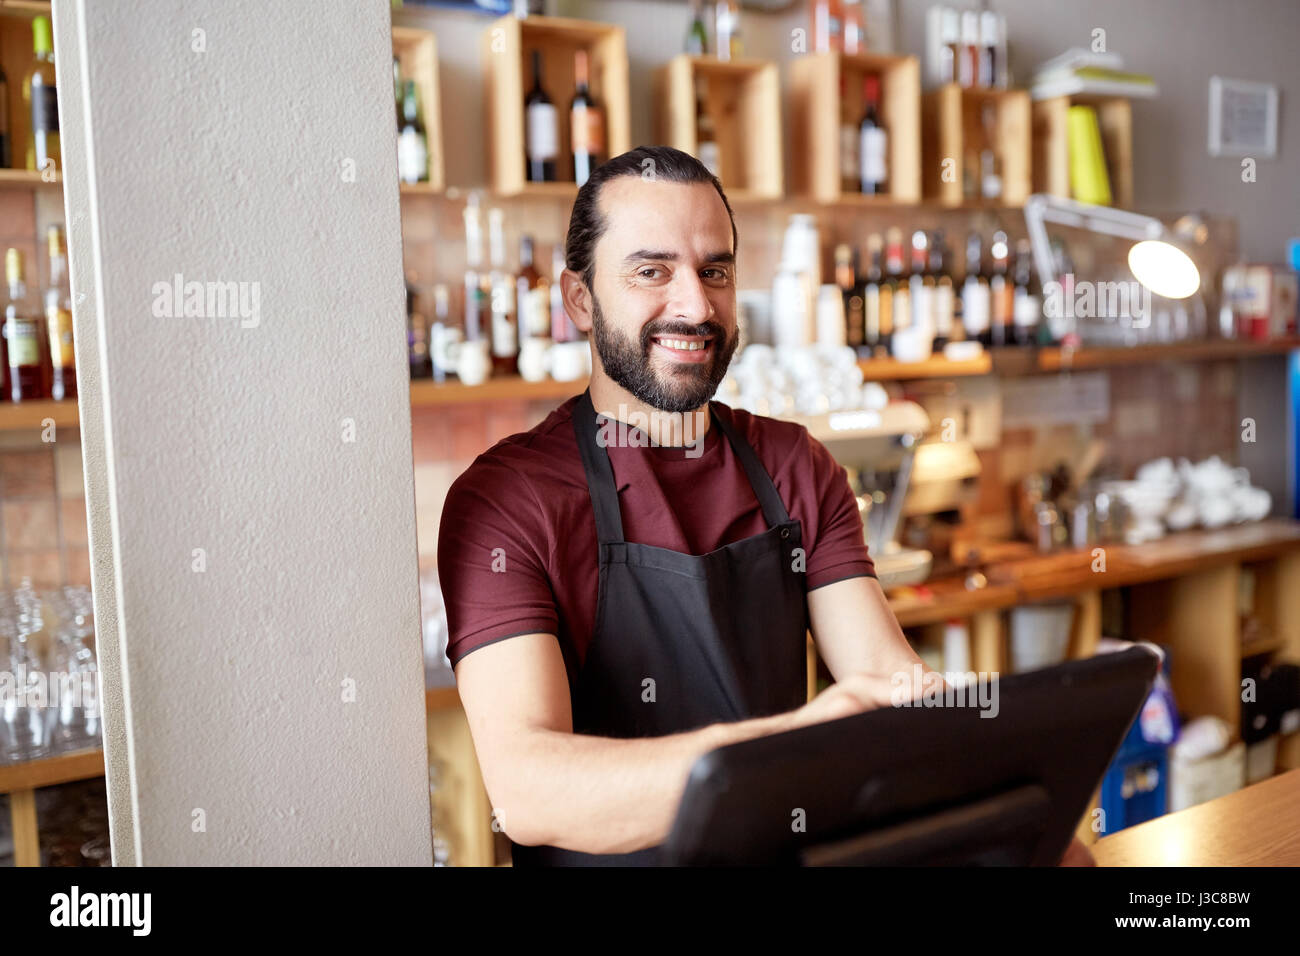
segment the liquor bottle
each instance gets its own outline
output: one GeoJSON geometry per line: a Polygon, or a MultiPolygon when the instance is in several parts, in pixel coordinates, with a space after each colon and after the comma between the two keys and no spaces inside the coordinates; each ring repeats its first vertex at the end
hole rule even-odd
{"type": "Polygon", "coordinates": [[[739,59],[743,54],[740,25],[740,8],[738,0],[717,0],[715,7],[715,35],[717,48],[715,52],[718,59],[726,61],[739,59]]]}
{"type": "Polygon", "coordinates": [[[417,293],[408,274],[405,285],[406,291],[406,299],[409,373],[412,379],[429,377],[431,373],[429,342],[429,330],[425,317],[417,308],[417,293]]]}
{"type": "Polygon", "coordinates": [[[543,87],[542,78],[541,55],[540,50],[532,50],[533,85],[525,100],[526,130],[526,180],[531,181],[555,181],[558,152],[558,122],[555,106],[543,87]]]}
{"type": "Polygon", "coordinates": [[[517,375],[519,342],[516,305],[516,289],[514,277],[509,274],[505,263],[504,212],[497,207],[488,211],[489,224],[491,347],[493,373],[497,375],[517,375]]]}
{"type": "Polygon", "coordinates": [[[989,326],[990,306],[989,286],[981,268],[981,241],[978,233],[972,231],[968,236],[966,250],[966,276],[962,291],[962,322],[966,338],[978,340],[987,347],[991,343],[989,326]]]}
{"type": "Polygon", "coordinates": [[[885,257],[887,284],[891,290],[892,315],[888,340],[889,352],[893,353],[893,336],[911,326],[911,302],[908,282],[904,275],[904,258],[902,232],[898,227],[891,227],[886,234],[885,257]]]}
{"type": "Polygon", "coordinates": [[[50,20],[43,16],[33,18],[34,62],[24,82],[23,93],[24,104],[30,111],[30,129],[27,141],[26,169],[31,170],[62,169],[59,129],[55,69],[50,20]]]}
{"type": "Polygon", "coordinates": [[[1015,341],[1017,345],[1024,347],[1035,345],[1038,337],[1038,327],[1040,320],[1040,302],[1038,297],[1031,292],[1033,264],[1031,243],[1026,238],[1017,241],[1014,274],[1013,317],[1015,328],[1015,341]]]}
{"type": "Polygon", "coordinates": [[[864,326],[863,299],[853,259],[853,249],[847,244],[838,244],[835,249],[835,284],[840,288],[843,299],[845,318],[845,344],[856,349],[864,344],[864,326]]]}
{"type": "Polygon", "coordinates": [[[465,308],[464,339],[467,343],[483,340],[488,294],[487,288],[488,277],[481,272],[483,261],[483,237],[480,208],[477,195],[472,193],[464,211],[466,239],[466,271],[464,281],[464,302],[465,308]]]}
{"type": "Polygon", "coordinates": [[[856,55],[867,52],[866,47],[866,15],[864,9],[865,4],[864,0],[843,0],[843,28],[843,52],[848,55],[856,55]]]}
{"type": "Polygon", "coordinates": [[[866,357],[873,357],[881,347],[882,319],[881,289],[882,269],[882,242],[879,234],[870,234],[867,243],[867,259],[868,265],[862,287],[864,334],[863,350],[859,352],[866,357]]]}
{"type": "Polygon", "coordinates": [[[879,77],[875,74],[866,74],[863,85],[865,105],[864,113],[859,125],[860,173],[860,191],[865,194],[882,194],[887,192],[887,134],[878,117],[877,106],[879,95],[879,77]]]}
{"type": "Polygon", "coordinates": [[[553,247],[552,276],[550,287],[550,303],[551,337],[554,342],[559,343],[577,341],[583,336],[570,319],[564,306],[561,276],[566,267],[563,247],[558,243],[553,247]]]}
{"type": "Polygon", "coordinates": [[[8,110],[8,83],[7,78],[2,67],[0,67],[0,168],[9,168],[11,164],[11,131],[8,110]]]}
{"type": "Polygon", "coordinates": [[[703,76],[696,76],[695,106],[697,149],[697,157],[713,176],[720,177],[720,154],[712,116],[705,104],[705,80],[703,76]]]}
{"type": "Polygon", "coordinates": [[[570,129],[575,181],[580,188],[585,183],[592,172],[605,158],[605,126],[603,109],[592,95],[589,88],[589,61],[587,51],[579,49],[575,54],[575,75],[576,91],[570,106],[570,129]]]}
{"type": "Polygon", "coordinates": [[[525,235],[520,238],[520,268],[516,278],[516,296],[518,316],[518,329],[520,345],[527,339],[534,338],[547,339],[551,337],[550,295],[549,282],[535,267],[535,250],[533,237],[525,235]]]}
{"type": "Polygon", "coordinates": [[[45,290],[44,300],[51,366],[51,378],[50,397],[56,400],[75,399],[78,393],[77,384],[71,296],[65,243],[61,227],[52,224],[48,230],[47,239],[50,268],[50,286],[45,290]]]}
{"type": "Polygon", "coordinates": [[[691,0],[691,21],[687,32],[685,44],[685,52],[691,55],[702,56],[708,53],[708,36],[703,14],[702,5],[703,0],[691,0]]]}
{"type": "Polygon", "coordinates": [[[984,141],[980,156],[980,194],[984,199],[993,200],[999,199],[1002,194],[1002,185],[1001,162],[996,149],[996,117],[992,104],[986,103],[983,108],[982,119],[984,134],[984,141]]]}
{"type": "Polygon", "coordinates": [[[916,230],[912,235],[909,286],[909,296],[911,304],[911,325],[918,330],[925,329],[924,335],[932,342],[934,337],[934,324],[932,310],[934,279],[929,273],[929,236],[923,230],[916,230]]]}
{"type": "Polygon", "coordinates": [[[843,12],[841,0],[813,0],[810,5],[811,29],[814,53],[831,52],[844,52],[843,41],[843,12]]]}
{"type": "Polygon", "coordinates": [[[444,382],[448,373],[455,371],[447,367],[447,346],[449,331],[452,327],[450,316],[450,291],[445,283],[437,283],[434,287],[434,314],[429,326],[428,335],[430,366],[431,376],[435,382],[444,382]]]}
{"type": "Polygon", "coordinates": [[[976,85],[978,78],[979,21],[977,11],[964,11],[961,15],[960,43],[958,49],[958,82],[964,88],[970,88],[976,85]]]}
{"type": "Polygon", "coordinates": [[[5,258],[7,289],[3,330],[8,352],[9,397],[12,402],[48,398],[46,379],[47,351],[44,347],[45,338],[39,307],[28,294],[22,252],[15,248],[9,248],[5,258]]]}
{"type": "Polygon", "coordinates": [[[398,144],[399,181],[410,184],[428,181],[428,153],[426,132],[422,117],[416,83],[407,79],[403,84],[402,107],[402,122],[399,128],[398,144]]]}
{"type": "Polygon", "coordinates": [[[942,231],[936,231],[931,238],[931,264],[930,271],[935,278],[935,284],[932,294],[932,313],[934,317],[934,350],[941,350],[949,341],[960,341],[962,337],[960,325],[955,323],[954,290],[952,280],[948,272],[947,249],[942,231]]]}
{"type": "Polygon", "coordinates": [[[989,282],[990,292],[990,338],[994,347],[1004,347],[1014,342],[1014,290],[1009,272],[1008,260],[1010,251],[1007,234],[999,230],[994,233],[990,249],[990,257],[992,261],[992,274],[989,282]]]}
{"type": "Polygon", "coordinates": [[[961,56],[960,33],[960,12],[951,8],[944,8],[941,15],[940,65],[938,81],[940,85],[960,82],[960,62],[961,56]]]}
{"type": "Polygon", "coordinates": [[[997,85],[998,71],[997,57],[998,35],[998,18],[996,13],[986,10],[980,14],[980,43],[978,52],[977,85],[987,88],[992,88],[997,85]]]}
{"type": "Polygon", "coordinates": [[[841,70],[839,82],[840,122],[839,130],[840,134],[839,147],[840,189],[843,194],[858,193],[861,189],[860,140],[859,120],[851,112],[852,107],[847,95],[847,74],[841,70]]]}

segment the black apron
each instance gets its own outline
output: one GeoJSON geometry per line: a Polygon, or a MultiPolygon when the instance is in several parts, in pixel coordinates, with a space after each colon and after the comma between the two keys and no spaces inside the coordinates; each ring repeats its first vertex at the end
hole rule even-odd
{"type": "MultiPolygon", "coordinates": [[[[700,556],[625,541],[618,497],[609,456],[597,442],[598,420],[588,391],[575,403],[573,420],[595,516],[599,550],[598,598],[593,635],[576,680],[570,679],[574,733],[620,738],[654,737],[790,711],[806,702],[806,634],[808,625],[804,568],[800,521],[791,520],[769,476],[752,449],[709,404],[712,426],[719,427],[743,465],[769,530],[700,556]]],[[[659,846],[625,854],[588,854],[547,846],[512,845],[513,865],[656,865],[659,846]]]]}

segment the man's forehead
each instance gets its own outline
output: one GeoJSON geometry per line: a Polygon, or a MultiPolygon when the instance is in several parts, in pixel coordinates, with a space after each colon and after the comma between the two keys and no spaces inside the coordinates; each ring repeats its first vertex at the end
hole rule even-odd
{"type": "Polygon", "coordinates": [[[606,222],[602,244],[606,253],[621,257],[634,248],[649,247],[684,250],[698,244],[727,249],[731,246],[731,223],[721,199],[710,183],[683,183],[644,180],[640,177],[625,176],[612,179],[603,186],[599,199],[602,215],[606,222]]]}

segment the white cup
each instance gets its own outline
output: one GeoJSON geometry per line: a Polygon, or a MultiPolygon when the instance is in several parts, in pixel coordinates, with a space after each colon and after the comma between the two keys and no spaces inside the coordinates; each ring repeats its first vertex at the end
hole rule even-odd
{"type": "Polygon", "coordinates": [[[463,341],[455,344],[453,351],[456,372],[463,385],[480,385],[489,377],[491,366],[488,341],[484,339],[473,341],[463,341]]]}
{"type": "Polygon", "coordinates": [[[547,376],[550,363],[549,353],[553,346],[549,338],[530,337],[524,339],[521,343],[517,361],[520,376],[526,381],[533,382],[544,380],[547,376]]]}
{"type": "Polygon", "coordinates": [[[590,351],[588,341],[579,341],[556,343],[551,347],[549,354],[551,377],[558,381],[573,381],[579,379],[590,370],[590,351]]]}

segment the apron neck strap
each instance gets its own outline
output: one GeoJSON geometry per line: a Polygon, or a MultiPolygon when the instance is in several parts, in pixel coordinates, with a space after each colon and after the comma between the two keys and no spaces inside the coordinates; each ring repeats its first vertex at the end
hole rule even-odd
{"type": "MultiPolygon", "coordinates": [[[[588,388],[578,400],[573,411],[573,421],[592,503],[599,543],[619,543],[625,540],[617,492],[609,456],[596,440],[599,425],[588,388]]],[[[760,505],[768,528],[785,524],[790,520],[786,509],[769,475],[758,459],[752,448],[714,408],[711,401],[709,407],[712,422],[727,439],[742,465],[760,505]]]]}

